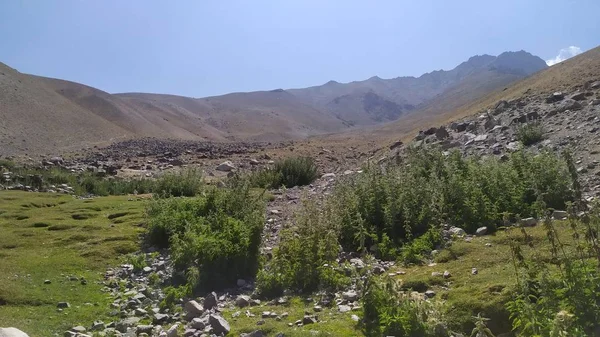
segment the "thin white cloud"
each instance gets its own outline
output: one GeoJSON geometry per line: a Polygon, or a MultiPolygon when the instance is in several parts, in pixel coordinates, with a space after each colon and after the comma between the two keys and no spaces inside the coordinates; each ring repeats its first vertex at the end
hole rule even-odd
{"type": "Polygon", "coordinates": [[[556,57],[552,59],[548,60],[546,60],[547,65],[550,66],[554,65],[582,53],[582,52],[581,48],[574,46],[569,46],[569,47],[561,49],[556,57]]]}

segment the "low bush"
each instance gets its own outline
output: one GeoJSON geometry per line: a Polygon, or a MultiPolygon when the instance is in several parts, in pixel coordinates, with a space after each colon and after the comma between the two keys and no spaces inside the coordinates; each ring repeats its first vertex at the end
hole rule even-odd
{"type": "Polygon", "coordinates": [[[296,186],[308,185],[318,178],[318,170],[314,160],[310,157],[292,157],[276,161],[273,167],[262,169],[252,173],[248,177],[252,185],[256,187],[267,188],[279,188],[283,186],[290,188],[296,186]]]}
{"type": "Polygon", "coordinates": [[[411,298],[409,294],[401,291],[398,284],[390,278],[382,279],[371,276],[366,280],[362,299],[364,332],[367,337],[391,336],[403,337],[422,336],[450,336],[443,322],[445,321],[439,303],[411,298]]]}
{"type": "Polygon", "coordinates": [[[10,181],[5,181],[4,175],[0,175],[0,183],[17,183],[37,189],[50,188],[51,184],[56,186],[66,184],[73,188],[74,192],[79,195],[94,195],[98,196],[155,193],[165,197],[172,196],[193,196],[199,193],[203,185],[202,173],[196,169],[188,169],[177,172],[167,172],[155,179],[143,178],[136,178],[126,179],[114,177],[103,177],[91,172],[74,173],[62,168],[54,167],[46,169],[42,168],[31,168],[15,165],[12,161],[1,166],[12,171],[10,181]]]}
{"type": "MultiPolygon", "coordinates": [[[[588,216],[584,216],[581,222],[576,219],[574,207],[570,211],[570,235],[560,235],[550,217],[551,211],[547,215],[543,225],[546,231],[546,237],[551,246],[550,251],[552,258],[550,263],[538,263],[533,256],[528,256],[523,253],[520,241],[515,239],[512,246],[513,261],[518,282],[517,286],[518,292],[507,305],[512,320],[513,328],[521,336],[597,336],[600,329],[600,248],[597,235],[600,230],[600,205],[596,204],[588,216]]],[[[522,234],[527,238],[527,232],[523,229],[522,234]]],[[[534,244],[527,240],[535,248],[534,244]]]]}
{"type": "Polygon", "coordinates": [[[516,130],[516,135],[518,140],[526,146],[532,145],[539,142],[543,140],[544,136],[544,130],[542,125],[538,122],[533,122],[529,123],[526,123],[518,126],[516,130]]]}
{"type": "Polygon", "coordinates": [[[391,259],[401,256],[408,262],[417,262],[423,253],[434,248],[440,240],[432,235],[439,234],[439,224],[445,223],[465,229],[469,233],[474,233],[478,227],[487,226],[492,233],[498,224],[502,224],[506,212],[513,217],[539,216],[537,207],[540,202],[557,209],[564,209],[566,202],[574,199],[576,195],[576,176],[569,169],[569,161],[547,152],[536,155],[521,151],[511,154],[506,161],[495,159],[464,158],[457,151],[446,155],[435,149],[411,149],[398,165],[376,166],[367,167],[360,173],[337,185],[332,197],[333,227],[339,229],[339,242],[347,251],[363,251],[369,249],[382,258],[391,259]],[[428,233],[425,239],[415,241],[409,247],[405,244],[428,233]]]}
{"type": "Polygon", "coordinates": [[[332,225],[331,212],[327,209],[321,212],[316,204],[305,200],[304,207],[296,217],[296,224],[280,233],[280,243],[273,253],[273,260],[259,274],[257,278],[258,289],[261,294],[268,297],[278,296],[286,289],[301,293],[308,293],[320,289],[335,290],[347,285],[349,280],[341,270],[334,269],[335,261],[339,253],[339,245],[337,241],[337,231],[332,225]]]}
{"type": "Polygon", "coordinates": [[[259,250],[264,222],[265,206],[261,196],[251,196],[248,184],[240,184],[230,188],[216,189],[218,188],[206,189],[201,196],[193,198],[158,198],[152,201],[147,208],[148,226],[148,234],[147,239],[150,244],[160,247],[168,247],[172,254],[176,270],[186,273],[188,283],[192,288],[201,290],[226,287],[235,283],[237,279],[254,277],[259,265],[259,250]]]}

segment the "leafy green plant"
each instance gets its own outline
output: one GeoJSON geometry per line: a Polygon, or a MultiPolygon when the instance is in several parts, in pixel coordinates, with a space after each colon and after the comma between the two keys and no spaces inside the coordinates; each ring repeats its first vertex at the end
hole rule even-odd
{"type": "Polygon", "coordinates": [[[206,190],[202,196],[191,198],[158,198],[152,201],[147,208],[148,226],[148,242],[153,245],[170,249],[177,270],[186,272],[188,282],[193,288],[202,290],[226,287],[234,283],[237,279],[254,277],[259,265],[259,250],[264,222],[264,214],[265,206],[261,196],[251,196],[248,184],[241,184],[231,188],[214,188],[206,190]]]}
{"type": "Polygon", "coordinates": [[[279,245],[273,254],[273,259],[259,275],[257,281],[259,292],[266,296],[278,296],[285,288],[301,293],[308,293],[320,289],[338,289],[348,284],[349,280],[342,271],[334,268],[335,262],[339,252],[336,228],[331,226],[331,214],[329,210],[319,210],[318,206],[310,201],[304,201],[304,207],[296,217],[295,225],[281,232],[279,245]]]}
{"type": "Polygon", "coordinates": [[[526,146],[532,145],[539,142],[543,140],[544,136],[544,129],[540,122],[531,122],[530,123],[526,123],[518,126],[516,130],[516,135],[518,140],[526,146]]]}
{"type": "Polygon", "coordinates": [[[450,336],[443,323],[444,319],[438,303],[415,299],[411,298],[409,294],[402,292],[398,284],[390,278],[379,278],[372,276],[365,280],[364,293],[362,299],[364,325],[363,330],[367,337],[392,336],[402,337],[423,336],[450,336]]]}
{"type": "Polygon", "coordinates": [[[140,271],[144,269],[143,268],[147,267],[147,264],[146,259],[144,254],[129,254],[126,259],[127,263],[132,265],[134,269],[135,273],[140,271]]]}
{"type": "Polygon", "coordinates": [[[365,167],[362,173],[342,180],[336,187],[330,202],[333,206],[333,226],[339,229],[339,243],[347,250],[360,252],[377,247],[373,251],[379,258],[394,259],[401,255],[410,263],[417,262],[427,250],[431,251],[439,241],[430,237],[403,248],[407,243],[420,237],[444,223],[462,228],[471,234],[484,225],[491,232],[504,222],[504,214],[527,216],[539,216],[537,203],[542,202],[555,209],[564,209],[566,203],[576,197],[576,176],[569,169],[569,159],[545,152],[535,156],[524,151],[518,151],[512,154],[506,162],[495,159],[464,158],[458,151],[445,155],[437,149],[419,148],[410,150],[398,163],[365,167]]]}
{"type": "Polygon", "coordinates": [[[289,188],[296,186],[308,185],[318,178],[318,169],[314,161],[311,157],[292,157],[276,161],[273,167],[262,169],[252,173],[248,177],[252,186],[266,188],[278,188],[282,186],[289,188]]]}
{"type": "MultiPolygon", "coordinates": [[[[570,237],[559,236],[549,211],[544,221],[547,239],[551,247],[552,263],[541,264],[532,262],[530,257],[525,256],[521,247],[521,240],[513,239],[512,250],[513,260],[518,283],[518,292],[507,305],[511,317],[514,330],[523,336],[587,336],[596,335],[600,326],[599,322],[600,316],[600,250],[597,234],[600,229],[600,207],[597,203],[592,211],[580,221],[575,218],[576,209],[571,206],[569,223],[571,231],[570,237]]],[[[521,233],[527,237],[527,232],[523,228],[521,233]]]]}

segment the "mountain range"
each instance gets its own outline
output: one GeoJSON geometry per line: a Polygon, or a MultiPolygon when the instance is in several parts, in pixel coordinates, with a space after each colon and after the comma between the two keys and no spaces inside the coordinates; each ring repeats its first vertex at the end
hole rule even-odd
{"type": "Polygon", "coordinates": [[[524,51],[502,53],[498,56],[482,55],[472,57],[451,70],[438,70],[416,77],[402,77],[383,79],[375,76],[366,80],[347,83],[331,81],[319,86],[295,89],[233,93],[215,97],[195,98],[171,95],[140,93],[125,93],[111,94],[79,83],[25,74],[0,63],[0,155],[48,153],[106,144],[116,140],[139,137],[172,138],[211,141],[276,141],[303,138],[314,135],[336,133],[398,120],[425,111],[433,113],[454,109],[516,81],[546,68],[546,63],[540,58],[524,51]]]}

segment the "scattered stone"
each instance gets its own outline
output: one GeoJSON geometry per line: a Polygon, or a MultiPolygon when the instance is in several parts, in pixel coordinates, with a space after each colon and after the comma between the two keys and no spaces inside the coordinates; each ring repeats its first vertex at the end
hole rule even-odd
{"type": "Polygon", "coordinates": [[[209,315],[209,321],[210,325],[212,328],[214,333],[219,334],[228,334],[230,330],[230,326],[228,322],[222,317],[219,315],[213,314],[215,315],[209,315]]]}
{"type": "Polygon", "coordinates": [[[205,319],[197,318],[193,318],[190,324],[190,326],[193,328],[197,330],[203,330],[208,325],[208,321],[205,319]]]}
{"type": "Polygon", "coordinates": [[[351,311],[353,309],[350,306],[346,305],[339,305],[338,307],[338,311],[341,313],[343,313],[351,311]]]}
{"type": "Polygon", "coordinates": [[[443,277],[443,278],[447,279],[451,277],[451,273],[450,272],[446,270],[445,272],[444,270],[443,277]]]}
{"type": "Polygon", "coordinates": [[[352,316],[351,314],[351,319],[356,322],[358,322],[360,319],[357,315],[353,314],[352,316]]]}
{"type": "Polygon", "coordinates": [[[224,172],[230,172],[234,170],[235,168],[235,167],[231,161],[226,161],[217,166],[216,170],[224,172]]]}
{"type": "Polygon", "coordinates": [[[151,334],[154,327],[153,325],[138,325],[136,331],[138,335],[142,334],[143,333],[150,335],[151,334]]]}
{"type": "Polygon", "coordinates": [[[250,297],[246,295],[239,295],[236,299],[236,305],[239,307],[245,307],[250,305],[250,297]]]}
{"type": "Polygon", "coordinates": [[[70,304],[67,302],[58,302],[57,307],[57,308],[61,309],[70,308],[70,304]]]}
{"type": "Polygon", "coordinates": [[[352,302],[357,300],[358,298],[358,294],[354,291],[349,291],[342,293],[343,300],[344,299],[352,302]]]}
{"type": "Polygon", "coordinates": [[[216,293],[214,292],[210,292],[206,297],[203,302],[203,305],[204,309],[209,310],[213,308],[217,307],[218,303],[218,297],[216,293]]]}
{"type": "Polygon", "coordinates": [[[431,290],[427,290],[425,293],[425,297],[428,298],[432,298],[436,295],[435,291],[431,290]]]}
{"type": "Polygon", "coordinates": [[[568,214],[566,211],[558,210],[554,210],[553,213],[553,218],[557,220],[562,220],[568,218],[568,214]]]}
{"type": "Polygon", "coordinates": [[[536,219],[532,217],[528,217],[530,218],[525,218],[521,220],[521,223],[523,227],[533,227],[537,225],[537,219],[536,219]]]}
{"type": "Polygon", "coordinates": [[[16,328],[12,327],[7,327],[9,328],[0,328],[0,337],[29,337],[26,333],[16,328]]]}
{"type": "Polygon", "coordinates": [[[460,237],[465,236],[466,234],[466,233],[462,228],[456,227],[451,227],[449,230],[449,232],[453,235],[460,237]]]}
{"type": "Polygon", "coordinates": [[[584,92],[578,92],[570,96],[570,99],[577,101],[585,100],[586,98],[586,96],[584,92]]]}
{"type": "Polygon", "coordinates": [[[477,275],[478,273],[478,269],[476,268],[472,268],[471,273],[473,275],[477,275]]]}
{"type": "Polygon", "coordinates": [[[202,315],[204,313],[204,309],[202,305],[193,300],[186,302],[184,306],[184,311],[186,312],[186,316],[191,319],[192,318],[198,317],[202,315]]]}
{"type": "Polygon", "coordinates": [[[304,325],[314,324],[317,323],[317,319],[313,316],[311,316],[305,315],[301,322],[304,325]]]}
{"type": "Polygon", "coordinates": [[[486,234],[488,230],[488,228],[484,226],[483,227],[479,227],[476,231],[476,235],[478,236],[482,236],[486,234]]]}

